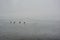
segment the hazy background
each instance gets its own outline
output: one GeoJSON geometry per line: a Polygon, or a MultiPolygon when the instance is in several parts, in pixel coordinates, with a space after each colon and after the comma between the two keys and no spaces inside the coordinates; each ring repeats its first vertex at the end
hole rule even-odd
{"type": "Polygon", "coordinates": [[[46,20],[44,19],[51,20],[60,20],[60,0],[0,0],[0,16],[13,17],[29,17],[37,19],[43,19],[46,20]]]}
{"type": "Polygon", "coordinates": [[[60,0],[0,0],[0,40],[4,40],[11,39],[9,40],[14,39],[19,39],[24,37],[25,39],[25,37],[28,38],[60,38],[60,0]],[[9,21],[9,20],[13,22],[15,21],[17,23],[13,24],[14,23],[10,24],[9,21]],[[19,23],[19,21],[23,22],[20,24],[19,23]],[[26,23],[27,24],[22,23],[25,21],[26,23]]]}

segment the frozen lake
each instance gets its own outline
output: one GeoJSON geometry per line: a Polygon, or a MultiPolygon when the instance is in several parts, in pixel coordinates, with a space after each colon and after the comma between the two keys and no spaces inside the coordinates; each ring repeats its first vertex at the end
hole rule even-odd
{"type": "MultiPolygon", "coordinates": [[[[47,20],[49,21],[45,20],[39,20],[27,22],[27,20],[25,25],[23,22],[24,21],[20,21],[23,23],[19,24],[19,19],[18,22],[17,20],[15,24],[11,23],[10,23],[8,19],[3,19],[5,20],[1,19],[0,20],[0,40],[14,40],[12,39],[17,40],[18,38],[18,40],[22,38],[44,38],[42,39],[51,38],[58,38],[59,40],[60,36],[60,21],[55,21],[47,20]]],[[[15,20],[15,19],[14,18],[14,20],[15,20]]],[[[13,20],[12,21],[13,23],[13,20]]]]}

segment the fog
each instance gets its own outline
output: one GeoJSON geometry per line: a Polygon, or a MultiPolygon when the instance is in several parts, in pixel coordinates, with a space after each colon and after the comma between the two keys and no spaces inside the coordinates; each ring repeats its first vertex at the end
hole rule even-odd
{"type": "Polygon", "coordinates": [[[0,40],[21,40],[19,39],[24,40],[22,39],[28,40],[26,39],[31,40],[35,40],[39,39],[37,40],[42,39],[60,39],[60,0],[0,0],[0,40]],[[20,22],[22,23],[19,23],[20,22]]]}
{"type": "Polygon", "coordinates": [[[39,19],[48,20],[60,20],[59,16],[60,18],[60,0],[0,0],[0,16],[13,17],[18,17],[16,18],[21,17],[31,17],[35,19],[39,19]]]}

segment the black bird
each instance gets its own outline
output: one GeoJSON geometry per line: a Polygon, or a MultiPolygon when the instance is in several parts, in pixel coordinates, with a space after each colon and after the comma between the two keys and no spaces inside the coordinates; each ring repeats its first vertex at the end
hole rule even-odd
{"type": "Polygon", "coordinates": [[[14,20],[13,24],[17,23],[15,22],[14,20]]]}
{"type": "Polygon", "coordinates": [[[9,23],[11,23],[13,22],[9,20],[9,23]]]}
{"type": "Polygon", "coordinates": [[[26,23],[25,21],[24,24],[26,23]]]}
{"type": "Polygon", "coordinates": [[[22,21],[19,21],[19,25],[21,22],[22,21]]]}

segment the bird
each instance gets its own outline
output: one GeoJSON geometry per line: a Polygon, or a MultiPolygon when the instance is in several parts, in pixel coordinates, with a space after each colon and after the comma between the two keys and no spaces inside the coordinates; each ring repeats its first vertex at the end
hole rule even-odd
{"type": "Polygon", "coordinates": [[[9,19],[9,23],[12,23],[11,19],[10,21],[9,19]]]}
{"type": "Polygon", "coordinates": [[[14,20],[13,24],[17,23],[15,22],[14,20]]]}
{"type": "Polygon", "coordinates": [[[25,21],[24,24],[26,23],[25,21]]]}
{"type": "Polygon", "coordinates": [[[19,21],[19,25],[21,22],[22,21],[19,21]]]}

